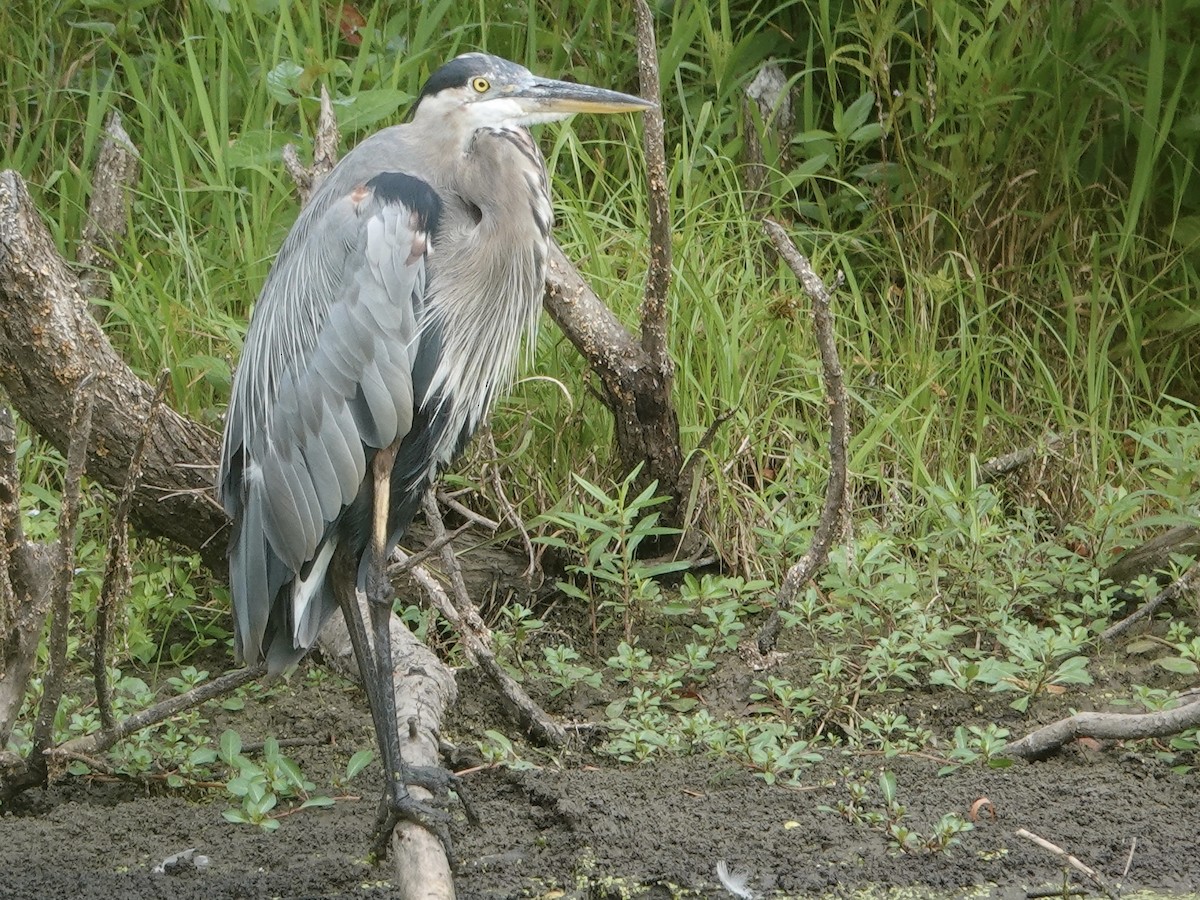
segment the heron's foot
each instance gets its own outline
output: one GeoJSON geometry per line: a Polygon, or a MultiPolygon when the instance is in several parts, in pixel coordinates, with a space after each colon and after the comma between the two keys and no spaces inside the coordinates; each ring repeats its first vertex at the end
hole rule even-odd
{"type": "MultiPolygon", "coordinates": [[[[402,821],[415,823],[438,837],[453,865],[453,845],[448,826],[452,817],[445,811],[451,787],[462,797],[458,779],[450,772],[437,766],[409,767],[405,766],[402,779],[391,781],[385,788],[377,814],[371,853],[374,861],[379,862],[386,858],[393,831],[402,821]],[[434,796],[428,800],[418,800],[409,791],[407,785],[414,785],[425,789],[434,796]]],[[[474,821],[473,810],[468,806],[468,816],[474,821]]]]}

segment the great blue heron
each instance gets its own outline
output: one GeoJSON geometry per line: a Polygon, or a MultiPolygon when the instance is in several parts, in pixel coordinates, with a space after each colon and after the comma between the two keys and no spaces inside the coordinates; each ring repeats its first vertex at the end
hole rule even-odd
{"type": "Polygon", "coordinates": [[[221,501],[234,522],[229,552],[236,654],[250,665],[265,657],[272,673],[298,662],[338,604],[332,582],[340,573],[368,595],[374,647],[355,603],[343,604],[388,779],[375,828],[375,851],[382,857],[393,827],[402,819],[416,820],[445,836],[444,816],[411,797],[406,786],[432,777],[403,764],[396,727],[389,629],[392,593],[383,568],[387,556],[406,530],[425,489],[465,446],[513,375],[518,350],[537,325],[553,216],[544,161],[526,126],[577,113],[644,110],[652,104],[618,92],[537,77],[520,65],[489,55],[471,52],[444,64],[425,83],[409,123],[387,128],[358,143],[320,184],[281,247],[252,315],[228,410],[218,482],[221,501]]]}

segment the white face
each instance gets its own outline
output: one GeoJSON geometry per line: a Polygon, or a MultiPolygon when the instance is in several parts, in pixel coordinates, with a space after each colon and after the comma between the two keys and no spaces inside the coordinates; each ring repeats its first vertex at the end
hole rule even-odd
{"type": "Polygon", "coordinates": [[[421,101],[416,117],[431,116],[443,122],[456,122],[469,132],[488,127],[523,126],[565,119],[574,113],[540,109],[541,101],[529,98],[518,98],[508,95],[515,89],[510,86],[493,88],[485,79],[475,78],[472,84],[440,92],[421,101]]]}

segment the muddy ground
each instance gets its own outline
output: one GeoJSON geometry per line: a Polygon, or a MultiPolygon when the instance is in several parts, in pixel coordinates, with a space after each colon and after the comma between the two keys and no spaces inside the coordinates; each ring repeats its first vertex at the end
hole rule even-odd
{"type": "MultiPolygon", "coordinates": [[[[803,776],[803,789],[767,785],[733,763],[693,756],[629,768],[579,748],[527,771],[483,770],[465,777],[483,822],[471,828],[458,812],[454,833],[461,864],[461,898],[679,896],[728,897],[715,876],[719,859],[750,875],[749,887],[764,896],[848,895],[862,888],[916,888],[918,895],[959,896],[983,886],[987,895],[1006,898],[1063,885],[1063,867],[1056,858],[1013,834],[1018,827],[1039,833],[1122,885],[1165,893],[1200,891],[1200,776],[1174,774],[1150,754],[1119,747],[1074,749],[1058,760],[995,771],[972,766],[942,778],[935,758],[840,757],[831,752],[803,776]],[[893,771],[910,826],[922,831],[951,811],[965,816],[978,797],[989,798],[992,810],[955,847],[940,853],[896,854],[883,834],[818,808],[847,797],[843,768],[861,772],[893,771]]],[[[291,815],[273,835],[222,819],[229,802],[218,790],[184,795],[141,783],[75,778],[29,794],[0,820],[0,898],[302,898],[389,896],[387,867],[371,868],[364,861],[378,770],[370,767],[343,790],[364,796],[291,815]],[[210,860],[207,870],[152,875],[153,864],[185,848],[195,848],[210,860]]],[[[318,686],[297,676],[288,689],[249,701],[242,712],[210,711],[213,733],[234,726],[248,742],[257,735],[336,738],[336,745],[288,748],[309,778],[328,791],[354,750],[373,745],[363,697],[354,687],[332,680],[318,686]]],[[[485,685],[469,674],[459,676],[463,697],[446,732],[466,748],[488,729],[513,732],[485,685]]],[[[973,709],[944,710],[944,695],[901,698],[909,717],[942,730],[969,719],[973,709]]]]}

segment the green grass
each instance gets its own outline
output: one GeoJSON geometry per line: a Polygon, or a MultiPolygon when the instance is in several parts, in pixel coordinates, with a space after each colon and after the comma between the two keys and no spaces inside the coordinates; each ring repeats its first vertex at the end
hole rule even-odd
{"type": "MultiPolygon", "coordinates": [[[[779,59],[796,90],[795,127],[770,146],[770,215],[782,220],[828,282],[845,272],[833,309],[852,408],[850,460],[854,531],[821,585],[835,599],[812,635],[862,663],[902,657],[923,685],[956,650],[876,651],[899,617],[918,639],[914,596],[938,596],[939,627],[964,626],[973,638],[1002,623],[1015,629],[1005,662],[1026,666],[1016,649],[1037,641],[1020,628],[1052,629],[1036,598],[1061,591],[1062,548],[1086,542],[1090,556],[1069,566],[1074,584],[1161,525],[1193,515],[1200,490],[1196,405],[1200,400],[1200,278],[1200,107],[1195,97],[1197,19],[1183,2],[1130,10],[1124,4],[916,3],[740,2],[656,4],[674,227],[671,344],[685,451],[691,451],[717,415],[734,413],[703,452],[692,510],[729,572],[774,584],[808,541],[827,475],[826,416],[806,301],[745,207],[741,90],[766,58],[779,59]],[[1047,464],[987,490],[977,483],[982,460],[1035,442],[1050,428],[1066,438],[1047,464]],[[863,606],[880,588],[901,610],[863,606]],[[862,616],[852,630],[838,610],[862,616]]],[[[217,429],[250,308],[298,206],[279,159],[284,142],[309,147],[320,84],[328,86],[343,120],[345,145],[400,116],[430,70],[459,51],[484,47],[547,73],[635,91],[632,14],[624,3],[515,2],[504,7],[465,0],[369,5],[359,46],[341,39],[329,4],[315,0],[203,0],[183,5],[86,0],[18,1],[0,8],[0,155],[26,177],[57,241],[69,255],[80,232],[105,115],[117,108],[144,159],[126,238],[116,252],[107,333],[140,374],[172,368],[172,404],[217,429]]],[[[602,487],[621,482],[610,452],[612,425],[578,353],[547,320],[526,376],[500,404],[494,422],[502,480],[526,520],[587,501],[573,474],[602,487]]],[[[635,328],[647,256],[644,169],[637,122],[616,116],[542,128],[539,138],[552,169],[559,240],[619,317],[635,328]]],[[[32,438],[22,446],[22,470],[34,505],[52,502],[62,461],[32,438]]],[[[175,654],[149,636],[163,624],[141,601],[125,639],[137,664],[175,654]]],[[[839,674],[818,668],[804,675],[829,688],[823,722],[849,689],[839,674]]],[[[734,622],[754,622],[768,594],[739,595],[734,622]]],[[[159,548],[146,544],[139,565],[165,566],[159,548]]],[[[477,480],[478,447],[459,478],[477,480]]],[[[189,567],[173,560],[170,579],[191,580],[189,567]]],[[[208,618],[195,631],[209,641],[217,628],[208,618]]],[[[102,534],[104,512],[94,512],[89,527],[102,534]]]]}

